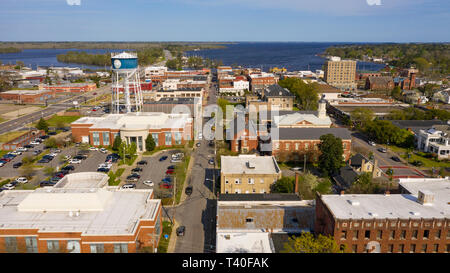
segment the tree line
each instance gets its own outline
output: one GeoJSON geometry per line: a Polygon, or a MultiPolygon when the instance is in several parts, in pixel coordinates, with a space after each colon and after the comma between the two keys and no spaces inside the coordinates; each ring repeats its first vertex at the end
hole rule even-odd
{"type": "Polygon", "coordinates": [[[302,110],[317,110],[318,106],[319,94],[318,95],[319,89],[319,84],[314,82],[315,83],[305,83],[302,79],[296,78],[284,78],[277,83],[282,87],[286,88],[295,95],[298,107],[302,110]]]}

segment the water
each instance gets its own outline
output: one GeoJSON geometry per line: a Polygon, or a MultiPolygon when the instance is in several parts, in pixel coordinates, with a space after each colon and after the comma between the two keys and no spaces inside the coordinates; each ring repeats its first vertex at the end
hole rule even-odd
{"type": "MultiPolygon", "coordinates": [[[[224,49],[211,49],[185,52],[187,56],[200,56],[212,59],[217,59],[222,61],[224,65],[239,65],[245,67],[262,68],[263,71],[268,71],[271,67],[285,68],[289,71],[308,70],[314,71],[317,69],[321,69],[326,59],[316,55],[325,52],[325,49],[333,45],[339,45],[339,43],[325,43],[303,42],[291,42],[287,43],[277,42],[244,42],[235,44],[226,44],[224,49]]],[[[385,64],[380,64],[365,62],[357,62],[357,70],[373,71],[377,71],[383,68],[385,64]]]]}
{"type": "MultiPolygon", "coordinates": [[[[120,52],[124,50],[112,49],[113,50],[107,49],[47,49],[26,49],[21,52],[17,53],[10,53],[0,54],[0,59],[3,64],[14,64],[18,61],[23,61],[27,67],[31,66],[34,70],[38,66],[70,67],[74,67],[96,69],[105,69],[105,67],[94,66],[81,64],[67,63],[58,62],[56,55],[64,54],[70,51],[83,51],[94,54],[103,54],[109,52],[120,52]]],[[[106,69],[110,69],[110,66],[107,66],[106,69]]]]}

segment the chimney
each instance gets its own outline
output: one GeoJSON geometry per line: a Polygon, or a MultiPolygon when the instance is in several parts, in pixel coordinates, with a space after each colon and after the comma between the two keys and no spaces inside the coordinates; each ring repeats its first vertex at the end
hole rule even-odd
{"type": "Polygon", "coordinates": [[[427,190],[423,190],[425,191],[419,191],[418,194],[418,202],[423,205],[425,206],[429,206],[433,205],[434,199],[434,194],[431,192],[427,190]]]}
{"type": "Polygon", "coordinates": [[[345,191],[343,189],[341,192],[340,190],[340,195],[344,195],[345,193],[345,191]]]}
{"type": "Polygon", "coordinates": [[[361,166],[361,171],[364,171],[364,166],[366,162],[365,159],[362,159],[361,166]]]}
{"type": "Polygon", "coordinates": [[[372,173],[372,178],[375,178],[376,176],[377,171],[378,167],[378,160],[376,159],[374,159],[374,163],[372,173]]]}
{"type": "Polygon", "coordinates": [[[295,188],[294,193],[298,193],[298,176],[299,176],[298,172],[295,172],[295,188]]]}
{"type": "Polygon", "coordinates": [[[351,157],[350,156],[348,163],[350,167],[351,165],[351,157]]]}
{"type": "Polygon", "coordinates": [[[387,190],[387,192],[386,190],[384,195],[386,196],[390,196],[390,191],[387,190]]]}

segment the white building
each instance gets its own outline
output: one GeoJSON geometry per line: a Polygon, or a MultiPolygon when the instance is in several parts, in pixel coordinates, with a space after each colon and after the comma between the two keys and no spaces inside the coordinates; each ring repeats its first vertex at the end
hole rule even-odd
{"type": "Polygon", "coordinates": [[[434,153],[438,155],[438,159],[448,159],[450,152],[450,136],[449,134],[450,130],[449,125],[435,125],[434,127],[426,130],[420,130],[418,134],[416,135],[417,141],[416,147],[421,151],[425,152],[434,153]]]}

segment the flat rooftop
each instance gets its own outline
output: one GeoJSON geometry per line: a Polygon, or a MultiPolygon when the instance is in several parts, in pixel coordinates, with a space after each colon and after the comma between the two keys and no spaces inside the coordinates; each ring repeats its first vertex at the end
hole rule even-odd
{"type": "Polygon", "coordinates": [[[281,172],[281,171],[274,157],[272,156],[241,155],[237,156],[221,156],[221,173],[226,174],[277,174],[281,172]]]}
{"type": "Polygon", "coordinates": [[[450,217],[450,207],[448,204],[450,201],[450,179],[429,179],[415,178],[413,179],[400,179],[399,185],[410,192],[412,194],[393,194],[389,195],[375,194],[355,194],[333,195],[322,195],[322,199],[337,219],[370,219],[379,218],[394,219],[398,218],[405,219],[419,219],[423,218],[428,219],[434,218],[439,219],[445,219],[450,217]],[[431,193],[435,197],[431,205],[422,205],[418,200],[418,191],[431,193]]]}
{"type": "Polygon", "coordinates": [[[301,197],[296,194],[286,193],[280,193],[260,194],[255,193],[253,194],[220,194],[218,200],[219,201],[301,201],[301,197]]]}
{"type": "Polygon", "coordinates": [[[249,233],[251,232],[236,232],[228,233],[218,232],[216,237],[217,242],[216,251],[218,253],[272,253],[275,251],[272,247],[270,242],[269,233],[257,232],[249,233]]]}
{"type": "Polygon", "coordinates": [[[93,179],[98,182],[81,182],[77,183],[76,179],[69,179],[66,184],[58,183],[58,187],[44,187],[33,191],[23,190],[16,190],[4,191],[0,193],[0,229],[37,229],[41,232],[79,232],[85,235],[104,235],[133,234],[139,221],[143,219],[154,219],[160,206],[160,200],[152,200],[152,190],[123,190],[116,187],[101,187],[97,179],[93,179]],[[87,189],[83,186],[94,186],[87,189]]]}

